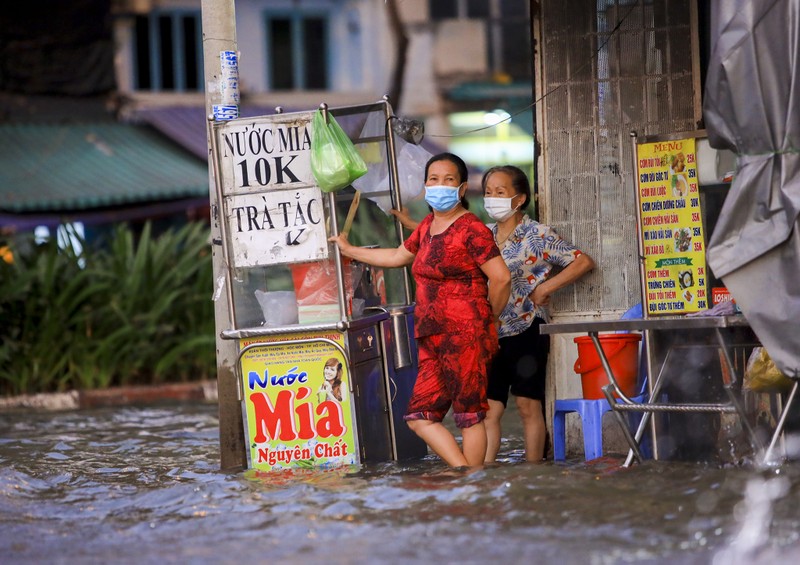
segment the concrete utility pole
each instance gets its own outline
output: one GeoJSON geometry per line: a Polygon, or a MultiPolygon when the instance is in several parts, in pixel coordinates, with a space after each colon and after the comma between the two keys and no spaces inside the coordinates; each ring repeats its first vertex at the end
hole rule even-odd
{"type": "MultiPolygon", "coordinates": [[[[246,467],[246,454],[242,414],[237,395],[237,385],[235,367],[238,354],[235,340],[222,340],[218,331],[216,336],[221,468],[225,470],[240,469],[246,467]]],[[[220,55],[222,51],[238,52],[235,18],[234,0],[201,0],[205,88],[205,104],[206,116],[213,114],[213,106],[221,104],[222,98],[220,87],[221,70],[220,55]]],[[[217,201],[209,138],[209,190],[211,206],[211,225],[215,306],[215,326],[217,330],[233,328],[229,312],[228,295],[224,288],[220,289],[217,282],[225,271],[221,241],[222,202],[217,201]]]]}

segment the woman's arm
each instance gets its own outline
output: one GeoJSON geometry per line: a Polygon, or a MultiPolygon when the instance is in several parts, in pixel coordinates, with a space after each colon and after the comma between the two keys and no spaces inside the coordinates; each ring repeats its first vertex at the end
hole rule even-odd
{"type": "Polygon", "coordinates": [[[415,255],[407,250],[402,243],[396,248],[365,248],[352,245],[348,240],[346,234],[339,234],[338,236],[329,238],[329,241],[337,244],[342,254],[353,259],[378,267],[400,267],[409,265],[413,262],[415,255]]]}
{"type": "Polygon", "coordinates": [[[530,296],[534,304],[543,306],[549,304],[551,296],[557,290],[573,283],[590,271],[595,267],[595,263],[591,257],[586,253],[582,253],[576,257],[574,261],[556,275],[548,279],[536,286],[530,296]]]}
{"type": "Polygon", "coordinates": [[[390,213],[399,219],[400,223],[408,230],[413,231],[420,223],[413,219],[410,215],[407,208],[403,207],[401,210],[391,209],[390,213]]]}
{"type": "Polygon", "coordinates": [[[489,286],[488,297],[493,313],[495,322],[498,320],[509,299],[511,286],[511,277],[509,269],[501,256],[497,256],[481,264],[481,269],[487,277],[489,286]]]}

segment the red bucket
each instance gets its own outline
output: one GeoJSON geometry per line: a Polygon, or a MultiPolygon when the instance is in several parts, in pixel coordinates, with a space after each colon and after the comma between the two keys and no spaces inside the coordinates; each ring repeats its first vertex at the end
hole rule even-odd
{"type": "MultiPolygon", "coordinates": [[[[639,343],[643,337],[639,334],[604,334],[598,336],[602,347],[617,383],[626,396],[635,396],[638,378],[639,358],[639,343]]],[[[589,400],[605,398],[601,388],[609,383],[608,379],[591,337],[586,336],[574,338],[578,348],[578,357],[574,366],[574,371],[581,376],[582,382],[583,398],[589,400]]]]}

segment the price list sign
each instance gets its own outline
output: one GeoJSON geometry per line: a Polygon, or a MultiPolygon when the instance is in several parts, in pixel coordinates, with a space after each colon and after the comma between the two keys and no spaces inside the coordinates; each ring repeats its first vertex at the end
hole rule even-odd
{"type": "Polygon", "coordinates": [[[705,247],[698,187],[695,139],[689,139],[644,143],[637,146],[637,175],[639,195],[639,212],[645,267],[645,302],[648,315],[681,314],[707,309],[705,247]]]}
{"type": "Polygon", "coordinates": [[[312,112],[304,112],[243,119],[233,119],[217,127],[219,170],[222,184],[223,206],[231,248],[230,257],[234,267],[253,267],[323,260],[328,257],[328,244],[322,195],[310,169],[311,122],[312,112]]]}

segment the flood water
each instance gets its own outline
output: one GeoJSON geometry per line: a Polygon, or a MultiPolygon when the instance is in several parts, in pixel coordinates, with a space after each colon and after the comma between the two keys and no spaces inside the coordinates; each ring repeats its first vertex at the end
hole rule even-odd
{"type": "Polygon", "coordinates": [[[0,413],[0,562],[7,563],[272,563],[284,558],[299,563],[423,562],[568,563],[752,563],[797,562],[800,557],[800,465],[791,462],[777,469],[652,461],[626,469],[620,468],[621,458],[607,457],[589,464],[579,461],[534,465],[523,462],[521,429],[510,405],[500,463],[477,471],[450,470],[434,457],[410,463],[387,463],[343,470],[285,472],[280,474],[224,473],[219,471],[218,423],[215,405],[172,406],[55,413],[0,413]]]}

